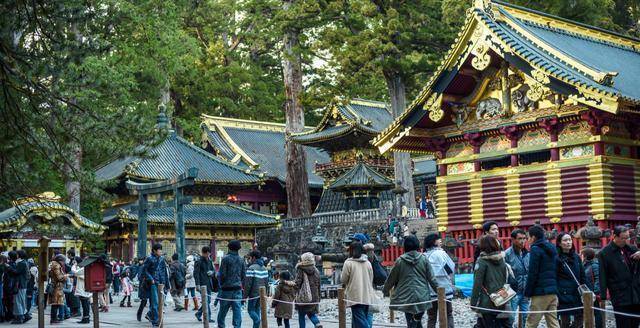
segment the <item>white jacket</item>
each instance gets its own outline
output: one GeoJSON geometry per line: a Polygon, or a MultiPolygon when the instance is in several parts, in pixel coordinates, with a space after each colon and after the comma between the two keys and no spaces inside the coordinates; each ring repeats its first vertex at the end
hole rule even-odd
{"type": "Polygon", "coordinates": [[[79,267],[75,264],[72,268],[72,272],[74,273],[77,278],[77,282],[75,290],[75,296],[87,298],[89,298],[90,302],[91,302],[92,297],[92,293],[90,292],[85,291],[85,283],[84,268],[79,267]]]}
{"type": "MultiPolygon", "coordinates": [[[[446,299],[452,299],[454,295],[454,290],[452,282],[452,274],[448,274],[446,267],[452,272],[455,272],[455,264],[443,248],[436,247],[428,249],[425,253],[430,264],[435,278],[439,287],[445,287],[446,299]]],[[[430,287],[431,295],[433,297],[437,297],[437,291],[433,291],[430,287]]]]}
{"type": "Polygon", "coordinates": [[[196,286],[194,275],[194,263],[192,260],[191,262],[187,262],[186,274],[185,279],[186,277],[186,281],[185,288],[195,288],[196,286]]]}

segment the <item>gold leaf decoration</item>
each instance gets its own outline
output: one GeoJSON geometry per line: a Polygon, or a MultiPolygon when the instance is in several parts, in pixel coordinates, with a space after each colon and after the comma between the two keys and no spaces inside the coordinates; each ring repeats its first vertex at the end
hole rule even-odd
{"type": "Polygon", "coordinates": [[[487,68],[490,64],[491,60],[491,56],[488,53],[489,48],[486,45],[482,44],[476,48],[475,53],[475,57],[473,58],[471,63],[474,68],[480,71],[482,71],[487,68]]]}

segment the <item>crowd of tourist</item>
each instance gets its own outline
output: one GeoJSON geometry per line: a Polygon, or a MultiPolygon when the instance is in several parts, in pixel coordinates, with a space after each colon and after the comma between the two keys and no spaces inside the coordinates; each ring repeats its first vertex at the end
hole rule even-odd
{"type": "MultiPolygon", "coordinates": [[[[615,313],[616,327],[640,327],[640,251],[631,243],[628,228],[620,225],[614,229],[612,241],[599,252],[587,247],[576,253],[573,235],[562,232],[557,234],[555,245],[549,242],[546,231],[537,224],[525,231],[517,228],[511,232],[510,247],[504,250],[495,221],[483,224],[483,234],[478,241],[474,258],[474,277],[469,306],[479,316],[475,327],[536,327],[544,319],[547,327],[582,327],[584,323],[582,293],[589,291],[594,292],[595,326],[601,328],[603,314],[600,301],[609,299],[615,313]]],[[[231,309],[233,327],[242,327],[242,311],[245,307],[254,328],[260,327],[260,287],[268,287],[271,275],[259,250],[251,250],[245,258],[239,255],[240,241],[231,241],[218,267],[213,264],[210,247],[202,247],[200,254],[187,255],[186,264],[179,261],[177,253],[166,259],[160,244],[154,244],[148,257],[127,263],[109,259],[105,253],[99,258],[105,265],[106,290],[98,296],[98,311],[108,312],[115,299],[119,299],[119,307],[132,307],[132,297],[140,300],[136,316],[139,322],[144,317],[154,326],[160,326],[159,299],[169,300],[175,311],[189,310],[192,301],[195,319],[216,322],[222,327],[231,309]]],[[[448,328],[454,326],[452,301],[456,288],[453,281],[455,265],[447,252],[443,250],[441,237],[436,232],[427,236],[421,245],[414,233],[403,236],[404,254],[399,257],[389,272],[383,267],[368,237],[358,232],[348,247],[348,256],[342,268],[340,282],[344,288],[346,306],[350,307],[352,327],[364,328],[373,327],[373,313],[384,303],[375,289],[382,287],[382,294],[390,298],[389,308],[403,313],[408,327],[421,327],[425,315],[428,328],[436,327],[438,320],[437,290],[444,287],[448,328]]],[[[280,271],[271,303],[278,326],[290,327],[290,321],[297,312],[298,327],[305,327],[308,319],[316,327],[321,327],[319,312],[321,281],[314,254],[306,253],[301,256],[294,272],[280,271]]],[[[50,308],[52,325],[78,316],[78,324],[90,323],[92,294],[84,290],[85,274],[81,259],[72,248],[65,254],[55,251],[49,264],[43,303],[50,308]]],[[[23,249],[0,254],[0,321],[21,324],[32,319],[31,311],[37,304],[38,267],[23,249]]]]}

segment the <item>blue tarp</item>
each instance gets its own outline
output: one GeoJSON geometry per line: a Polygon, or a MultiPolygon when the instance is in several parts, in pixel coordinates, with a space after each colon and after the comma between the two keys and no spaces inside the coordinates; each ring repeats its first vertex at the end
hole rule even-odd
{"type": "Polygon", "coordinates": [[[461,290],[465,297],[470,297],[471,295],[473,283],[473,274],[456,274],[455,277],[455,284],[457,288],[461,290]]]}

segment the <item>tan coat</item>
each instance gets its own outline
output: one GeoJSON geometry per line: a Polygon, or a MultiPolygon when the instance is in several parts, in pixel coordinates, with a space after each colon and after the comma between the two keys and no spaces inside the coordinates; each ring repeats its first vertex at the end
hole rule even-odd
{"type": "Polygon", "coordinates": [[[272,305],[275,309],[274,315],[276,318],[291,319],[293,316],[293,304],[289,304],[294,302],[296,294],[295,289],[295,282],[291,281],[280,281],[279,285],[276,288],[273,298],[272,305]],[[286,302],[290,302],[288,303],[278,302],[278,300],[286,302]]]}
{"type": "Polygon", "coordinates": [[[342,283],[345,287],[345,291],[346,305],[350,307],[357,304],[371,304],[375,297],[375,292],[373,286],[373,272],[372,267],[366,255],[362,255],[359,259],[348,258],[345,262],[342,270],[341,279],[342,283]]]}
{"type": "Polygon", "coordinates": [[[49,271],[50,283],[53,284],[52,293],[48,295],[48,303],[51,305],[61,305],[65,304],[63,288],[66,281],[66,278],[62,267],[60,263],[56,261],[53,261],[49,271]]]}

